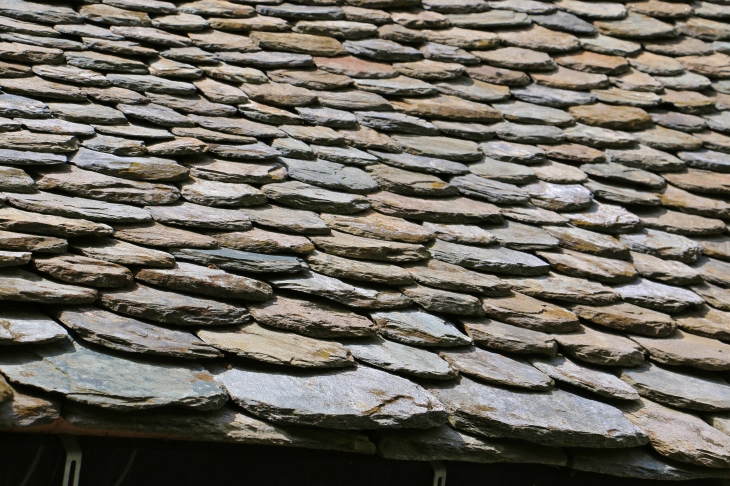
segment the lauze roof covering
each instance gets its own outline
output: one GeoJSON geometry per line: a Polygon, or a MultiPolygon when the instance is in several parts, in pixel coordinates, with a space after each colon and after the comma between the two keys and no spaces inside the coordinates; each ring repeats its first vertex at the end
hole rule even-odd
{"type": "Polygon", "coordinates": [[[673,1],[400,0],[202,1],[106,0],[57,4],[2,0],[0,12],[0,430],[57,431],[286,445],[380,454],[395,459],[539,463],[624,476],[664,479],[730,477],[730,305],[730,55],[730,1],[684,3],[673,1]]]}

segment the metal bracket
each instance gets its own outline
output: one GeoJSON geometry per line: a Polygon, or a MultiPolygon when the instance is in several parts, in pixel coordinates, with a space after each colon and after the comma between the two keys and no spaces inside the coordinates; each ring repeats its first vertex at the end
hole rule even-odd
{"type": "Polygon", "coordinates": [[[61,441],[66,452],[66,457],[63,482],[61,486],[78,486],[82,459],[82,451],[78,443],[74,437],[69,435],[59,435],[61,441]]]}
{"type": "Polygon", "coordinates": [[[437,461],[429,461],[434,471],[433,486],[446,486],[446,475],[447,471],[444,465],[441,461],[437,461]]]}

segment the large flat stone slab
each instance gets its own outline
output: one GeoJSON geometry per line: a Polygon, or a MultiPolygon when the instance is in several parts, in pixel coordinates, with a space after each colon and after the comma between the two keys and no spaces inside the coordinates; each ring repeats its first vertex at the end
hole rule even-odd
{"type": "Polygon", "coordinates": [[[608,366],[638,366],[644,362],[644,350],[629,339],[617,334],[601,331],[586,326],[582,326],[573,332],[562,334],[556,334],[554,338],[565,353],[579,360],[594,364],[608,366]]]}
{"type": "Polygon", "coordinates": [[[171,405],[204,410],[218,409],[229,399],[224,390],[203,367],[197,364],[150,362],[133,357],[103,353],[89,348],[76,341],[65,340],[58,344],[17,353],[8,353],[0,357],[0,370],[11,382],[62,394],[71,401],[117,410],[137,410],[171,405]]]}
{"type": "Polygon", "coordinates": [[[645,279],[639,278],[635,282],[624,284],[614,287],[614,290],[620,295],[623,300],[640,306],[670,313],[678,312],[686,309],[690,307],[704,303],[703,299],[695,293],[686,289],[650,281],[645,279]]]}
{"type": "Polygon", "coordinates": [[[121,287],[132,283],[133,279],[131,271],[120,265],[102,260],[76,255],[65,254],[59,255],[36,256],[32,263],[36,270],[49,275],[59,280],[70,283],[95,287],[121,287]]]}
{"type": "Polygon", "coordinates": [[[51,215],[84,219],[104,223],[133,223],[150,221],[151,217],[148,211],[141,208],[125,205],[93,200],[79,197],[72,197],[42,192],[31,194],[4,193],[9,203],[13,206],[27,211],[51,215]]]}
{"type": "Polygon", "coordinates": [[[353,370],[335,371],[294,375],[273,372],[234,368],[220,374],[217,378],[227,389],[235,403],[254,415],[277,423],[305,425],[335,429],[424,428],[439,426],[446,422],[447,412],[434,396],[419,386],[405,379],[375,369],[359,366],[353,370]]]}
{"type": "Polygon", "coordinates": [[[368,238],[409,243],[424,243],[434,238],[434,234],[420,225],[409,222],[399,218],[380,214],[373,211],[352,215],[341,215],[321,214],[322,218],[329,228],[353,235],[368,238]]]}
{"type": "Polygon", "coordinates": [[[429,254],[425,247],[417,244],[395,242],[358,236],[333,230],[329,236],[311,236],[310,240],[320,250],[330,254],[346,257],[368,260],[399,262],[421,261],[429,258],[429,254]]]}
{"type": "Polygon", "coordinates": [[[214,348],[209,346],[189,332],[165,328],[120,315],[92,306],[76,306],[62,308],[55,311],[54,316],[67,327],[76,332],[82,340],[103,346],[107,348],[122,352],[168,356],[176,358],[194,359],[217,358],[223,355],[214,348]]]}
{"type": "Polygon", "coordinates": [[[509,353],[522,354],[537,354],[553,356],[557,353],[557,342],[548,334],[503,323],[492,319],[464,317],[457,320],[464,326],[466,334],[473,339],[475,343],[488,348],[509,353]]]}
{"type": "Polygon", "coordinates": [[[677,327],[674,321],[669,315],[627,303],[619,303],[601,306],[579,305],[575,306],[570,309],[581,318],[595,324],[622,331],[626,331],[637,334],[650,336],[663,337],[670,336],[677,327]]]}
{"type": "Polygon", "coordinates": [[[508,284],[494,276],[468,270],[462,267],[430,258],[427,262],[422,262],[406,265],[405,269],[412,274],[416,282],[423,285],[446,290],[477,293],[488,295],[506,295],[509,291],[508,284]]]}
{"type": "Polygon", "coordinates": [[[430,384],[426,387],[449,409],[451,423],[457,428],[476,435],[488,437],[507,437],[511,439],[522,439],[545,445],[568,447],[604,447],[609,448],[639,446],[647,442],[646,435],[624,418],[619,410],[609,405],[578,396],[558,388],[543,392],[502,388],[487,385],[462,377],[457,383],[430,384]]]}

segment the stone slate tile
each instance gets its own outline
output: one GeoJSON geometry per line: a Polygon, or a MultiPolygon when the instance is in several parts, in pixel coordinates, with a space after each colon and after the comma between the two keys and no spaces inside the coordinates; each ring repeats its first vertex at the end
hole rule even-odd
{"type": "Polygon", "coordinates": [[[290,331],[295,333],[317,338],[360,338],[374,335],[376,330],[375,324],[367,318],[335,304],[325,303],[310,299],[303,300],[277,295],[272,299],[262,303],[254,303],[249,306],[249,310],[256,321],[267,326],[290,331]]]}
{"type": "Polygon", "coordinates": [[[465,292],[479,293],[485,295],[506,295],[509,291],[508,284],[493,276],[471,271],[459,266],[433,259],[423,263],[409,264],[404,268],[412,274],[415,281],[420,284],[435,288],[465,292]]]}
{"type": "MultiPolygon", "coordinates": [[[[2,330],[0,333],[0,344],[8,346],[27,344],[44,344],[65,339],[68,335],[65,329],[43,313],[38,311],[25,311],[8,308],[0,314],[0,322],[2,325],[2,330]]],[[[5,401],[0,398],[0,402],[5,401]]],[[[1,392],[0,396],[4,396],[1,392]]]]}
{"type": "Polygon", "coordinates": [[[372,309],[380,309],[401,308],[409,305],[411,301],[399,292],[360,286],[355,286],[338,279],[313,272],[307,271],[291,277],[285,277],[269,278],[268,281],[276,288],[298,292],[330,299],[353,308],[372,309]]]}
{"type": "Polygon", "coordinates": [[[120,287],[131,284],[133,280],[131,272],[123,266],[97,259],[81,256],[64,254],[60,255],[36,256],[33,261],[33,267],[40,272],[47,274],[61,281],[94,287],[120,287]]]}
{"type": "Polygon", "coordinates": [[[543,446],[519,441],[504,441],[472,436],[446,426],[423,431],[403,433],[391,432],[379,434],[378,447],[378,454],[388,459],[405,460],[458,460],[479,463],[508,462],[559,465],[566,463],[565,455],[559,448],[543,446]]]}
{"type": "Polygon", "coordinates": [[[117,351],[165,356],[188,359],[196,359],[217,358],[223,355],[190,333],[149,324],[138,320],[122,316],[91,306],[72,307],[68,306],[54,311],[54,317],[76,333],[83,340],[117,351]]]}
{"type": "Polygon", "coordinates": [[[296,257],[280,255],[270,255],[225,248],[221,249],[176,249],[171,252],[176,258],[201,264],[212,265],[218,268],[240,272],[263,273],[294,273],[299,272],[307,268],[303,261],[296,257]]]}
{"type": "Polygon", "coordinates": [[[341,215],[321,214],[322,219],[329,228],[356,236],[391,241],[397,241],[405,243],[424,243],[435,238],[434,232],[418,225],[399,218],[380,214],[370,210],[357,215],[341,215]]]}
{"type": "MultiPolygon", "coordinates": [[[[82,218],[97,222],[111,222],[128,223],[150,221],[151,215],[144,209],[117,204],[76,197],[63,196],[50,193],[39,192],[34,194],[13,194],[5,193],[10,204],[18,208],[31,212],[71,218],[82,218]]],[[[86,231],[100,234],[100,228],[88,225],[86,231]]],[[[106,234],[107,230],[103,228],[101,234],[106,234]]]]}
{"type": "Polygon", "coordinates": [[[198,337],[208,344],[216,348],[240,357],[273,364],[301,368],[336,368],[349,367],[355,364],[350,351],[339,343],[330,342],[269,329],[253,323],[248,325],[216,329],[202,329],[197,332],[198,337]]]}
{"type": "Polygon", "coordinates": [[[6,267],[21,266],[26,264],[30,262],[32,253],[27,251],[0,251],[0,267],[6,267]]]}
{"type": "Polygon", "coordinates": [[[226,402],[228,397],[224,390],[203,367],[197,364],[148,362],[141,359],[104,353],[87,347],[76,341],[67,340],[59,344],[3,356],[0,365],[4,374],[13,382],[64,394],[71,401],[114,410],[137,410],[172,405],[204,410],[219,409],[226,402]]]}
{"type": "Polygon", "coordinates": [[[428,384],[427,389],[443,402],[449,411],[451,423],[458,429],[481,436],[490,437],[505,437],[523,439],[540,444],[555,446],[628,447],[642,445],[648,441],[646,434],[632,424],[613,406],[578,396],[558,388],[545,392],[501,388],[479,383],[463,377],[455,384],[428,384]]]}
{"type": "Polygon", "coordinates": [[[582,304],[610,304],[619,300],[619,296],[608,287],[602,284],[577,278],[551,273],[546,276],[526,278],[510,278],[504,281],[514,290],[530,296],[546,299],[582,304]]]}
{"type": "Polygon", "coordinates": [[[436,200],[425,200],[384,191],[368,196],[368,201],[376,211],[392,216],[439,223],[492,223],[501,222],[502,218],[497,207],[491,204],[460,197],[443,198],[436,200]]]}
{"type": "Polygon", "coordinates": [[[413,283],[413,276],[407,271],[398,266],[389,264],[355,260],[316,251],[306,257],[307,263],[311,269],[319,273],[333,277],[368,282],[377,284],[396,285],[405,285],[413,283]]]}
{"type": "Polygon", "coordinates": [[[728,325],[730,324],[727,313],[721,311],[713,308],[705,304],[703,304],[691,310],[673,317],[681,329],[690,333],[722,340],[727,340],[728,325]]]}
{"type": "Polygon", "coordinates": [[[729,442],[728,436],[710,426],[696,415],[675,410],[642,398],[640,402],[630,404],[622,406],[622,410],[627,418],[637,427],[641,428],[649,438],[653,448],[662,455],[681,462],[701,466],[719,468],[727,467],[729,442]]]}
{"type": "Polygon", "coordinates": [[[576,452],[573,465],[574,469],[582,471],[609,474],[614,476],[661,480],[685,480],[710,477],[722,477],[726,470],[713,468],[704,468],[667,459],[649,448],[643,448],[605,449],[582,449],[576,452]]]}
{"type": "Polygon", "coordinates": [[[261,228],[253,228],[246,231],[229,232],[219,233],[208,233],[211,238],[221,246],[237,250],[250,251],[257,253],[292,253],[300,255],[304,255],[310,253],[314,250],[314,245],[307,237],[301,236],[284,234],[260,229],[261,228]]]}
{"type": "Polygon", "coordinates": [[[434,315],[419,310],[407,309],[405,310],[375,312],[370,314],[371,319],[375,322],[378,334],[395,341],[410,345],[429,347],[451,347],[468,345],[472,343],[472,339],[463,334],[452,324],[434,315]]]}
{"type": "Polygon", "coordinates": [[[408,262],[424,260],[429,258],[428,250],[421,245],[410,243],[403,243],[381,239],[368,238],[333,230],[330,235],[314,236],[310,237],[311,242],[320,250],[329,254],[358,259],[395,262],[408,262]]]}
{"type": "Polygon", "coordinates": [[[68,245],[66,240],[54,237],[40,236],[4,231],[0,231],[0,249],[13,251],[28,252],[34,251],[42,253],[64,253],[68,245]]]}
{"type": "Polygon", "coordinates": [[[280,445],[372,454],[375,448],[365,434],[291,426],[279,426],[252,417],[229,406],[212,411],[198,412],[190,412],[172,409],[162,409],[136,414],[136,421],[129,421],[124,413],[101,413],[91,408],[69,407],[65,410],[65,417],[75,428],[97,430],[102,427],[120,435],[134,435],[140,433],[150,433],[156,435],[173,435],[177,438],[195,441],[210,442],[214,441],[255,445],[280,445]]]}
{"type": "Polygon", "coordinates": [[[67,237],[95,235],[95,236],[110,235],[113,230],[109,225],[81,219],[76,219],[23,211],[8,206],[0,208],[0,229],[67,237]]]}
{"type": "Polygon", "coordinates": [[[450,365],[435,353],[418,348],[383,339],[379,335],[367,339],[351,340],[346,340],[342,342],[352,353],[356,360],[361,361],[377,368],[409,376],[430,379],[447,380],[456,377],[458,372],[450,367],[450,365]]]}
{"type": "Polygon", "coordinates": [[[506,297],[492,297],[482,299],[482,305],[486,315],[499,321],[539,332],[564,333],[576,330],[580,326],[578,318],[575,314],[565,309],[516,292],[506,297]]]}
{"type": "Polygon", "coordinates": [[[98,238],[86,238],[73,240],[70,246],[72,250],[84,256],[122,265],[141,265],[166,268],[174,266],[175,259],[171,254],[159,250],[149,249],[136,245],[118,240],[113,238],[100,237],[98,238]]]}
{"type": "Polygon", "coordinates": [[[234,368],[218,375],[216,379],[225,386],[235,403],[254,415],[276,423],[304,425],[334,429],[429,428],[443,424],[447,418],[446,411],[434,396],[419,386],[405,379],[374,369],[360,366],[352,370],[299,375],[293,375],[276,372],[234,368]],[[267,394],[266,390],[277,390],[276,394],[267,394]]]}
{"type": "Polygon", "coordinates": [[[653,337],[639,336],[629,337],[645,348],[653,361],[672,366],[687,366],[712,371],[724,371],[730,366],[725,355],[728,345],[710,338],[694,335],[677,329],[670,337],[661,339],[653,337]]]}
{"type": "Polygon", "coordinates": [[[626,400],[637,400],[640,396],[633,388],[620,380],[614,375],[608,372],[576,363],[563,356],[555,356],[551,357],[528,357],[528,361],[538,369],[556,381],[567,383],[609,399],[626,400]]]}
{"type": "Polygon", "coordinates": [[[551,336],[545,333],[500,322],[493,319],[464,317],[457,319],[464,327],[466,333],[478,345],[502,352],[521,354],[536,354],[554,356],[557,352],[557,344],[551,336]]]}
{"type": "Polygon", "coordinates": [[[205,267],[184,262],[177,262],[174,267],[162,269],[156,268],[144,268],[135,271],[134,276],[136,280],[154,285],[184,292],[188,292],[221,298],[234,299],[240,299],[248,301],[265,301],[273,297],[273,292],[270,286],[263,282],[250,278],[225,272],[217,268],[205,267]]]}
{"type": "Polygon", "coordinates": [[[414,284],[408,286],[400,287],[401,292],[407,297],[427,311],[438,313],[465,315],[482,315],[483,311],[480,306],[480,302],[478,298],[473,296],[414,284]]]}
{"type": "Polygon", "coordinates": [[[582,326],[575,331],[563,334],[556,334],[554,338],[564,353],[581,361],[604,366],[622,366],[631,367],[641,365],[644,361],[644,350],[638,345],[627,338],[615,333],[601,331],[586,326],[582,326]]]}
{"type": "Polygon", "coordinates": [[[452,366],[463,374],[476,379],[499,385],[531,390],[547,390],[552,388],[554,382],[546,375],[536,369],[527,362],[518,358],[512,358],[493,352],[471,347],[438,352],[440,356],[452,366]]]}
{"type": "Polygon", "coordinates": [[[481,248],[436,240],[429,250],[432,256],[440,261],[480,271],[509,274],[524,275],[540,275],[548,272],[549,265],[531,254],[500,247],[496,248],[481,248]]]}
{"type": "Polygon", "coordinates": [[[602,257],[622,259],[628,259],[629,255],[629,248],[623,243],[617,239],[609,235],[597,233],[576,227],[568,226],[544,226],[543,229],[559,240],[561,246],[566,249],[586,253],[597,256],[602,257]]]}
{"type": "MultiPolygon", "coordinates": [[[[616,234],[627,233],[636,231],[642,229],[644,221],[633,213],[628,211],[622,207],[617,205],[594,202],[590,207],[578,213],[564,213],[572,225],[584,229],[598,232],[616,234]]],[[[634,212],[637,210],[633,208],[634,212]]]]}
{"type": "Polygon", "coordinates": [[[692,263],[698,260],[703,248],[693,240],[683,236],[652,229],[645,229],[638,233],[621,235],[619,238],[621,242],[627,246],[631,251],[645,253],[662,258],[673,260],[677,260],[686,263],[692,263]]]}
{"type": "Polygon", "coordinates": [[[133,286],[117,290],[109,290],[101,293],[98,304],[107,309],[129,316],[152,320],[158,322],[183,326],[212,326],[240,324],[249,321],[251,317],[244,307],[215,300],[189,296],[173,292],[160,290],[138,284],[133,286]]]}
{"type": "Polygon", "coordinates": [[[633,369],[623,369],[620,376],[622,380],[634,387],[644,398],[669,406],[685,409],[705,411],[720,411],[730,409],[730,388],[726,382],[717,376],[709,374],[704,375],[697,375],[666,369],[650,363],[646,363],[640,367],[633,369]]]}

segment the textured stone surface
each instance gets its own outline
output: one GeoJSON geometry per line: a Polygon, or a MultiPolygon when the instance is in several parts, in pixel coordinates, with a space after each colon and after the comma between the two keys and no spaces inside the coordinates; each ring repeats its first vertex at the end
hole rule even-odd
{"type": "Polygon", "coordinates": [[[641,428],[649,438],[653,448],[662,455],[683,462],[703,466],[719,468],[727,467],[730,442],[727,436],[710,426],[696,415],[677,411],[642,398],[640,402],[622,407],[627,418],[637,427],[641,428]]]}
{"type": "Polygon", "coordinates": [[[0,358],[0,368],[5,376],[13,383],[28,385],[50,391],[64,393],[69,400],[115,410],[136,410],[171,405],[181,406],[203,410],[218,409],[228,400],[223,387],[214,381],[209,373],[200,365],[183,363],[167,364],[148,362],[135,358],[112,355],[90,349],[75,341],[66,340],[51,347],[16,353],[9,353],[0,358]]]}
{"type": "Polygon", "coordinates": [[[430,379],[451,379],[457,375],[457,371],[435,353],[421,349],[386,340],[380,337],[372,337],[366,340],[349,340],[344,343],[352,353],[356,360],[361,361],[375,367],[406,375],[430,379]]]}
{"type": "Polygon", "coordinates": [[[48,343],[65,339],[68,335],[66,330],[42,312],[34,311],[23,311],[11,308],[4,311],[0,314],[0,344],[6,345],[29,344],[33,343],[40,344],[48,343]]]}
{"type": "Polygon", "coordinates": [[[66,307],[55,312],[54,316],[61,322],[77,333],[79,337],[85,341],[100,345],[114,350],[133,353],[148,354],[190,359],[222,357],[222,354],[207,345],[190,333],[156,326],[134,319],[121,316],[92,306],[66,307]]]}
{"type": "Polygon", "coordinates": [[[509,296],[485,298],[481,301],[486,315],[500,321],[535,331],[563,333],[573,331],[579,328],[578,317],[570,311],[525,295],[516,292],[509,296]]]}
{"type": "Polygon", "coordinates": [[[529,254],[505,248],[482,248],[463,245],[436,240],[429,250],[434,258],[441,261],[481,271],[489,271],[499,273],[526,275],[538,275],[547,273],[549,265],[543,261],[529,254]]]}
{"type": "Polygon", "coordinates": [[[570,384],[609,399],[628,400],[635,400],[639,398],[639,394],[630,386],[620,380],[614,375],[604,371],[576,363],[562,356],[552,357],[534,357],[528,358],[533,366],[557,381],[570,384]]]}
{"type": "Polygon", "coordinates": [[[419,386],[399,377],[365,367],[359,367],[353,370],[334,372],[305,376],[293,376],[282,373],[234,368],[221,374],[217,378],[226,388],[236,403],[252,414],[276,423],[288,423],[340,429],[404,428],[428,428],[443,424],[446,420],[446,411],[436,398],[419,386]]]}
{"type": "Polygon", "coordinates": [[[579,360],[594,364],[610,366],[614,365],[630,367],[640,365],[644,360],[644,354],[642,349],[630,340],[617,334],[601,331],[582,325],[578,330],[570,333],[555,335],[555,339],[565,353],[579,360]]]}
{"type": "Polygon", "coordinates": [[[565,446],[585,446],[622,447],[642,445],[648,441],[646,435],[634,426],[614,407],[557,389],[541,393],[492,387],[462,377],[457,384],[429,385],[428,389],[443,401],[450,413],[452,422],[456,428],[487,437],[504,437],[519,438],[546,445],[565,446]]]}
{"type": "Polygon", "coordinates": [[[631,338],[645,348],[653,360],[667,365],[678,366],[686,365],[701,369],[717,371],[730,369],[730,362],[727,357],[728,345],[712,339],[687,333],[681,330],[677,330],[670,337],[662,339],[647,337],[632,336],[631,338]]]}

